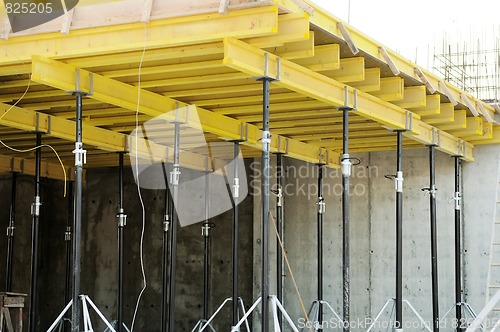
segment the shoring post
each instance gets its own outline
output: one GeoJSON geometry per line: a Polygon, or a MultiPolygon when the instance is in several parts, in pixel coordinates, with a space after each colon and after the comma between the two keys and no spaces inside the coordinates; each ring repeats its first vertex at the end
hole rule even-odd
{"type": "Polygon", "coordinates": [[[262,206],[261,225],[262,229],[261,238],[262,271],[261,280],[261,297],[262,301],[261,332],[269,332],[269,320],[270,316],[269,309],[269,297],[270,293],[269,288],[269,233],[270,193],[270,152],[271,136],[269,124],[270,98],[270,84],[271,82],[280,80],[280,58],[277,59],[277,78],[269,77],[269,53],[265,53],[265,63],[264,76],[257,79],[263,83],[263,115],[262,138],[261,184],[262,206]]]}
{"type": "Polygon", "coordinates": [[[35,194],[34,201],[31,208],[32,220],[32,237],[31,260],[31,275],[30,298],[29,321],[29,332],[35,332],[37,329],[37,303],[38,281],[38,257],[39,235],[40,210],[41,206],[40,189],[41,163],[41,151],[42,137],[40,132],[36,132],[36,144],[35,179],[35,194]]]}
{"type": "Polygon", "coordinates": [[[236,326],[239,320],[238,313],[239,296],[238,281],[239,281],[238,274],[238,257],[239,235],[239,214],[238,205],[240,197],[240,188],[239,169],[238,165],[240,148],[239,142],[234,142],[234,149],[233,162],[234,166],[233,193],[233,218],[232,251],[232,277],[233,275],[232,284],[232,327],[236,326]]]}
{"type": "MultiPolygon", "coordinates": [[[[172,220],[170,238],[170,256],[169,285],[169,304],[168,327],[168,332],[175,332],[175,298],[176,282],[175,278],[176,274],[177,238],[177,226],[179,222],[178,218],[178,214],[176,210],[177,206],[173,206],[172,220]]],[[[180,151],[180,123],[177,118],[173,125],[175,126],[174,133],[174,157],[173,168],[170,174],[170,184],[172,192],[173,203],[178,202],[178,196],[180,177],[181,176],[179,155],[180,151]]]]}
{"type": "Polygon", "coordinates": [[[209,302],[210,294],[209,290],[210,282],[210,255],[211,257],[210,248],[210,230],[211,228],[209,216],[210,206],[209,194],[210,182],[208,162],[208,156],[205,161],[205,200],[205,220],[202,226],[202,235],[204,239],[204,275],[203,304],[203,318],[205,321],[209,319],[209,302]]]}
{"type": "Polygon", "coordinates": [[[168,311],[168,295],[169,279],[168,275],[169,257],[169,231],[171,219],[171,212],[172,206],[170,191],[168,187],[168,181],[165,181],[166,186],[165,193],[164,204],[165,212],[163,221],[162,225],[163,237],[162,244],[163,242],[162,263],[162,295],[161,328],[161,332],[166,332],[168,328],[167,309],[168,311]]]}
{"type": "Polygon", "coordinates": [[[395,325],[395,330],[402,330],[403,312],[403,275],[402,271],[403,267],[403,180],[404,182],[403,173],[403,165],[402,161],[403,145],[403,131],[400,130],[396,131],[397,136],[396,175],[395,179],[396,199],[396,277],[396,288],[395,309],[396,317],[394,327],[395,325]]]}
{"type": "Polygon", "coordinates": [[[431,241],[431,264],[432,286],[432,297],[433,319],[433,332],[439,332],[440,327],[439,320],[439,306],[438,275],[437,252],[437,232],[436,209],[436,196],[435,165],[435,145],[429,145],[429,178],[430,182],[428,190],[430,194],[430,219],[431,241]]]}
{"type": "MultiPolygon", "coordinates": [[[[66,248],[66,254],[65,277],[64,302],[64,306],[68,304],[70,300],[71,282],[71,272],[72,268],[71,263],[72,234],[72,227],[74,212],[73,203],[74,205],[73,196],[73,182],[69,182],[68,187],[68,200],[67,223],[66,228],[64,236],[66,248]]],[[[67,318],[69,322],[69,318],[65,313],[65,319],[63,322],[63,332],[67,332],[68,330],[67,318]]]]}
{"type": "Polygon", "coordinates": [[[6,292],[12,291],[13,260],[14,254],[15,225],[16,203],[17,174],[18,173],[12,173],[11,198],[10,213],[8,225],[7,230],[7,251],[6,274],[6,292]]]}
{"type": "Polygon", "coordinates": [[[117,216],[118,226],[118,302],[117,306],[118,316],[118,321],[117,332],[123,332],[123,294],[124,282],[123,278],[124,270],[124,229],[126,225],[127,220],[127,216],[124,210],[124,181],[123,177],[124,169],[124,152],[119,152],[119,204],[117,216]]]}
{"type": "Polygon", "coordinates": [[[86,150],[83,149],[82,134],[82,109],[83,97],[88,93],[80,92],[77,85],[77,91],[72,93],[76,98],[76,131],[75,150],[73,150],[75,157],[75,169],[74,206],[73,243],[73,279],[72,332],[80,332],[80,312],[81,304],[79,300],[80,292],[81,270],[81,250],[82,216],[83,182],[83,166],[86,162],[86,150]]]}
{"type": "Polygon", "coordinates": [[[461,182],[461,156],[454,156],[455,166],[455,193],[454,197],[455,221],[455,288],[456,314],[457,332],[462,332],[466,329],[463,328],[462,309],[462,286],[461,263],[461,182]]]}
{"type": "Polygon", "coordinates": [[[354,105],[349,107],[349,90],[347,86],[345,88],[345,105],[339,108],[343,113],[343,154],[341,158],[342,182],[342,186],[343,190],[342,195],[342,209],[343,249],[342,258],[343,292],[343,330],[346,332],[350,332],[350,241],[349,234],[350,220],[349,197],[349,185],[352,167],[351,158],[349,154],[349,112],[357,108],[357,90],[354,90],[354,105]]]}
{"type": "Polygon", "coordinates": [[[318,199],[317,206],[318,204],[317,217],[317,282],[318,316],[318,324],[319,328],[318,331],[322,331],[323,313],[322,300],[323,302],[323,216],[326,211],[326,207],[323,195],[323,164],[318,164],[318,199]]]}
{"type": "MultiPolygon", "coordinates": [[[[277,178],[276,199],[276,220],[278,232],[278,237],[283,240],[283,183],[283,153],[276,153],[276,174],[277,178]]],[[[282,249],[279,241],[277,241],[276,273],[277,281],[277,297],[279,302],[283,304],[283,258],[282,249]]],[[[280,311],[278,314],[278,321],[281,330],[283,326],[283,316],[280,311]]]]}

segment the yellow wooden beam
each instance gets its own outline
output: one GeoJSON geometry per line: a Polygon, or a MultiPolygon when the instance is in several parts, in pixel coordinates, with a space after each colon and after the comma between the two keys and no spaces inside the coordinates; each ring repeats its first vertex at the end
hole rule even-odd
{"type": "MultiPolygon", "coordinates": [[[[268,53],[267,60],[268,75],[272,77],[279,77],[280,81],[275,84],[323,102],[332,106],[343,106],[345,102],[345,85],[339,82],[283,59],[279,62],[276,56],[268,53]]],[[[433,144],[433,132],[438,129],[421,121],[419,116],[369,94],[359,91],[357,109],[354,113],[368,119],[373,120],[393,130],[399,129],[403,130],[407,129],[406,134],[411,136],[415,140],[424,144],[433,144]]],[[[229,66],[253,76],[261,76],[265,74],[266,55],[264,51],[232,38],[224,38],[225,52],[224,62],[229,66]]],[[[443,151],[452,154],[456,154],[455,147],[458,143],[459,139],[450,135],[446,143],[437,147],[443,151]],[[451,143],[454,139],[454,144],[451,143]]],[[[348,88],[349,101],[352,101],[354,92],[352,88],[348,88]]],[[[463,157],[470,160],[474,157],[470,155],[463,157]]]]}
{"type": "Polygon", "coordinates": [[[465,133],[461,138],[467,141],[469,141],[475,144],[475,141],[480,141],[487,139],[493,139],[493,124],[488,122],[483,122],[483,130],[481,135],[466,136],[465,133]]]}
{"type": "Polygon", "coordinates": [[[500,126],[494,126],[493,125],[491,134],[487,137],[485,138],[483,137],[482,139],[474,140],[474,144],[477,145],[496,144],[500,144],[500,126]],[[489,137],[490,135],[491,137],[490,139],[489,137]]]}
{"type": "MultiPolygon", "coordinates": [[[[197,107],[190,107],[186,104],[146,90],[141,90],[141,103],[137,105],[137,88],[133,86],[83,70],[79,70],[80,81],[79,87],[82,92],[89,92],[92,86],[92,92],[89,97],[96,100],[131,110],[137,110],[141,113],[153,117],[160,116],[166,120],[175,121],[177,116],[168,112],[179,109],[190,109],[181,116],[186,125],[216,135],[225,140],[244,140],[242,144],[258,148],[262,147],[261,139],[263,133],[255,126],[244,123],[238,120],[197,107]]],[[[65,91],[74,91],[77,78],[77,68],[57,61],[39,57],[32,57],[32,79],[37,82],[58,88],[65,91]]],[[[326,153],[317,148],[298,141],[288,140],[288,147],[287,154],[291,157],[310,162],[318,163],[318,158],[326,153]]],[[[271,141],[271,151],[276,152],[286,145],[279,145],[284,138],[274,134],[271,141]]],[[[338,158],[339,154],[332,151],[329,154],[329,160],[325,163],[331,166],[337,166],[339,162],[338,158]]]]}
{"type": "MultiPolygon", "coordinates": [[[[0,155],[0,173],[17,173],[35,176],[35,160],[31,159],[26,159],[17,157],[13,157],[4,155],[0,155]]],[[[41,161],[41,167],[40,172],[41,176],[45,178],[49,178],[57,180],[65,180],[65,176],[62,167],[59,163],[53,163],[45,161],[41,161]]],[[[66,175],[66,179],[70,181],[74,180],[74,169],[70,167],[65,167],[66,175]]]]}
{"type": "Polygon", "coordinates": [[[442,103],[444,104],[440,104],[440,113],[441,114],[433,115],[422,116],[422,120],[432,125],[437,125],[439,128],[439,125],[445,124],[449,124],[450,122],[454,122],[455,114],[454,108],[453,104],[449,103],[442,103]]]}
{"type": "Polygon", "coordinates": [[[403,100],[404,96],[404,79],[397,77],[388,77],[386,78],[381,78],[380,83],[380,90],[371,92],[371,94],[385,101],[391,101],[391,102],[403,100]]]}
{"type": "Polygon", "coordinates": [[[314,56],[315,52],[314,37],[314,31],[309,31],[309,39],[301,41],[285,43],[285,44],[281,46],[277,46],[265,49],[267,51],[274,54],[279,56],[285,59],[291,60],[307,58],[314,56]]]}
{"type": "Polygon", "coordinates": [[[482,136],[483,136],[484,131],[483,122],[483,118],[481,117],[467,117],[466,122],[466,128],[464,129],[448,129],[449,132],[459,137],[482,136]]]}
{"type": "Polygon", "coordinates": [[[335,70],[341,68],[340,50],[340,46],[337,44],[327,44],[329,45],[315,46],[314,51],[314,56],[309,58],[301,59],[294,60],[294,62],[300,65],[310,69],[314,71],[322,71],[335,70]]]}
{"type": "Polygon", "coordinates": [[[355,82],[349,82],[349,85],[364,92],[372,92],[380,90],[381,86],[380,68],[366,68],[365,71],[365,78],[363,81],[355,82]]]}
{"type": "Polygon", "coordinates": [[[274,6],[267,6],[231,11],[224,15],[212,13],[156,20],[150,22],[147,26],[147,41],[145,37],[145,27],[143,23],[134,23],[88,29],[73,30],[67,35],[59,33],[51,33],[13,37],[6,41],[0,39],[0,66],[5,65],[29,63],[32,55],[37,54],[58,58],[82,57],[88,55],[106,54],[142,50],[146,42],[149,50],[157,48],[214,42],[224,37],[229,36],[240,38],[252,38],[278,34],[278,9],[274,6]]]}
{"type": "Polygon", "coordinates": [[[348,58],[340,59],[340,65],[339,69],[334,70],[330,70],[322,72],[322,74],[343,83],[356,82],[365,81],[365,59],[362,57],[355,57],[353,58],[348,58]]]}
{"type": "Polygon", "coordinates": [[[426,86],[414,86],[410,87],[404,87],[404,95],[402,100],[397,100],[393,102],[395,104],[403,108],[410,109],[424,107],[426,106],[426,86]]]}
{"type": "Polygon", "coordinates": [[[412,108],[411,111],[416,113],[423,117],[426,116],[430,116],[439,115],[440,113],[441,102],[441,98],[439,94],[434,94],[436,95],[427,95],[426,98],[426,105],[422,107],[420,107],[412,108]]]}
{"type": "Polygon", "coordinates": [[[463,129],[467,128],[467,114],[466,110],[456,110],[454,115],[454,119],[453,123],[441,125],[440,129],[448,131],[449,130],[454,130],[463,129]]]}
{"type": "MultiPolygon", "coordinates": [[[[255,37],[244,39],[245,42],[260,48],[266,48],[284,45],[290,42],[297,42],[309,40],[309,15],[306,13],[295,13],[291,14],[285,14],[279,15],[278,22],[278,29],[276,34],[272,35],[255,37]]],[[[204,26],[200,28],[204,30],[204,26]]]]}
{"type": "MultiPolygon", "coordinates": [[[[287,102],[272,104],[272,108],[271,113],[275,111],[277,112],[289,110],[293,109],[296,110],[305,110],[310,109],[325,108],[325,103],[320,101],[313,100],[304,101],[293,102],[285,103],[287,102]]],[[[220,114],[240,115],[261,113],[261,106],[257,104],[257,105],[242,106],[226,107],[214,108],[214,112],[220,114]]]]}

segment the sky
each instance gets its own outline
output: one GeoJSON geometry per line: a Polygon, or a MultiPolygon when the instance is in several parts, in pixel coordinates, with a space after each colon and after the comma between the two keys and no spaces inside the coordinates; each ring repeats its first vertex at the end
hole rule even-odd
{"type": "Polygon", "coordinates": [[[356,0],[311,0],[315,3],[335,16],[346,21],[359,30],[391,49],[395,50],[410,60],[429,69],[432,65],[432,57],[435,47],[439,54],[442,50],[443,40],[454,45],[459,43],[461,51],[467,45],[477,45],[478,39],[481,44],[492,49],[500,35],[500,0],[356,0]]]}

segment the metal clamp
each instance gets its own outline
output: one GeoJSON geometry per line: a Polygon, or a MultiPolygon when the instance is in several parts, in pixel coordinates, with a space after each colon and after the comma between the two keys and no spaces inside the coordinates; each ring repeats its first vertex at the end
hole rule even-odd
{"type": "Polygon", "coordinates": [[[353,107],[349,106],[349,88],[350,87],[346,86],[344,88],[345,97],[344,106],[338,107],[338,109],[344,111],[348,111],[357,110],[358,97],[357,94],[357,89],[354,89],[353,92],[353,107]]]}
{"type": "Polygon", "coordinates": [[[69,93],[73,95],[92,96],[93,94],[94,78],[94,74],[90,72],[89,73],[89,92],[85,92],[81,90],[81,72],[80,68],[76,68],[75,77],[75,90],[69,91],[69,93]]]}
{"type": "Polygon", "coordinates": [[[122,227],[126,226],[127,216],[124,212],[124,210],[125,209],[121,208],[118,210],[118,214],[116,216],[118,220],[118,227],[122,227]]]}
{"type": "Polygon", "coordinates": [[[403,181],[404,183],[403,173],[402,171],[398,171],[397,174],[394,179],[395,179],[395,186],[396,192],[403,192],[403,181]]]}
{"type": "Polygon", "coordinates": [[[167,214],[164,215],[163,229],[165,233],[168,232],[170,224],[170,216],[167,214]]]}
{"type": "Polygon", "coordinates": [[[422,191],[428,191],[433,198],[435,198],[437,193],[437,189],[435,185],[434,185],[430,188],[422,188],[422,191]]]}
{"type": "Polygon", "coordinates": [[[180,170],[179,165],[174,165],[173,169],[170,173],[170,184],[175,186],[179,185],[180,181],[180,177],[181,173],[180,170]]]}
{"type": "Polygon", "coordinates": [[[461,211],[461,197],[460,192],[455,192],[454,197],[448,202],[454,201],[455,203],[455,210],[459,211],[460,209],[461,211]]]}
{"type": "Polygon", "coordinates": [[[233,198],[235,199],[239,198],[240,194],[240,183],[239,178],[234,178],[233,181],[233,198]]]}
{"type": "Polygon", "coordinates": [[[324,200],[324,197],[320,196],[319,198],[318,196],[318,204],[317,202],[318,208],[318,213],[320,214],[324,214],[326,211],[326,204],[324,200]]]}
{"type": "Polygon", "coordinates": [[[36,217],[40,216],[40,208],[42,204],[41,201],[40,196],[35,196],[35,201],[33,204],[32,202],[31,211],[32,216],[36,216],[36,217]]]}
{"type": "Polygon", "coordinates": [[[270,152],[271,136],[271,135],[270,131],[263,131],[262,134],[262,150],[266,152],[270,152]]]}
{"type": "Polygon", "coordinates": [[[269,54],[267,51],[265,54],[264,75],[265,76],[260,76],[256,78],[257,80],[262,81],[266,80],[271,81],[280,81],[281,71],[281,58],[279,57],[276,58],[277,72],[277,76],[272,78],[269,74],[269,54]]]}
{"type": "Polygon", "coordinates": [[[278,207],[282,207],[283,205],[283,190],[282,186],[279,186],[275,192],[277,201],[277,205],[278,207]]]}
{"type": "Polygon", "coordinates": [[[209,232],[211,228],[211,224],[209,223],[204,223],[202,226],[202,235],[203,237],[207,237],[209,236],[209,232]]]}
{"type": "Polygon", "coordinates": [[[72,237],[72,228],[68,226],[66,229],[65,236],[65,241],[67,242],[71,241],[72,237]]]}
{"type": "Polygon", "coordinates": [[[81,142],[76,142],[75,144],[75,148],[72,152],[74,155],[75,153],[75,166],[82,166],[85,164],[86,164],[87,159],[86,158],[87,154],[87,150],[84,150],[83,147],[83,143],[81,142]]]}
{"type": "Polygon", "coordinates": [[[412,131],[413,127],[413,116],[412,112],[408,111],[407,111],[405,115],[405,130],[408,131],[412,131]]]}
{"type": "Polygon", "coordinates": [[[433,128],[432,129],[432,144],[429,145],[432,146],[440,146],[441,144],[441,134],[440,136],[441,131],[439,129],[433,128]]]}
{"type": "Polygon", "coordinates": [[[13,238],[14,236],[15,227],[9,226],[8,228],[7,226],[7,231],[6,233],[8,238],[13,238]]]}
{"type": "Polygon", "coordinates": [[[351,159],[349,154],[343,154],[341,160],[341,165],[342,175],[346,177],[350,177],[352,172],[352,166],[351,159]]]}

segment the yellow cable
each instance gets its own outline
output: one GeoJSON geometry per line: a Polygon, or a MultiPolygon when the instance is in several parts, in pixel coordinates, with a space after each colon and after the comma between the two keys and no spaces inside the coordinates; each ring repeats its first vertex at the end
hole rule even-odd
{"type": "MultiPolygon", "coordinates": [[[[279,235],[279,234],[273,215],[269,211],[269,216],[275,230],[277,238],[279,242],[282,252],[284,258],[293,283],[296,291],[299,302],[306,319],[306,322],[309,322],[309,318],[297,284],[289,262],[287,254],[284,248],[284,246],[282,240],[279,235]]],[[[310,332],[313,332],[312,325],[310,328],[310,332]]]]}
{"type": "Polygon", "coordinates": [[[64,176],[64,197],[66,197],[67,193],[67,175],[65,167],[63,162],[58,153],[51,145],[44,144],[29,149],[23,150],[18,149],[11,147],[6,144],[1,140],[0,139],[0,144],[4,146],[6,148],[15,152],[21,153],[25,153],[33,151],[43,147],[47,147],[51,149],[55,154],[62,168],[64,176]]]}

